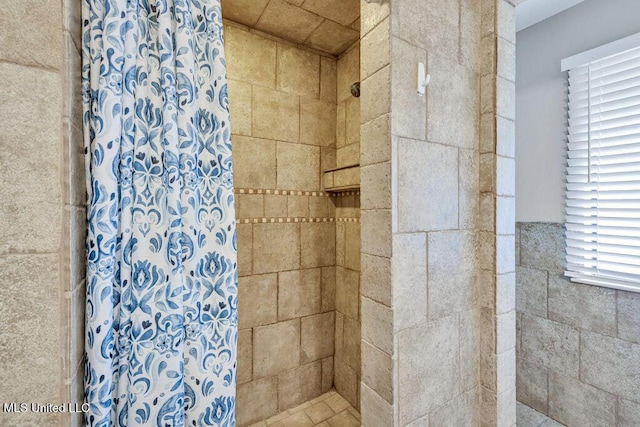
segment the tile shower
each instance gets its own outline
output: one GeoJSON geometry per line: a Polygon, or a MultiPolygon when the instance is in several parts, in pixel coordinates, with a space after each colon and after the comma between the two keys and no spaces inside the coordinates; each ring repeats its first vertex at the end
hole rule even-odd
{"type": "MultiPolygon", "coordinates": [[[[315,0],[233,0],[221,2],[228,13],[225,28],[236,185],[239,280],[239,336],[237,410],[237,425],[328,425],[357,425],[374,426],[443,424],[450,422],[513,426],[515,398],[512,360],[515,329],[509,248],[514,236],[509,226],[512,128],[510,50],[513,46],[513,7],[505,0],[326,2],[315,0]],[[424,61],[435,80],[423,99],[415,94],[415,65],[424,61]],[[280,30],[291,21],[292,8],[305,4],[300,19],[288,35],[280,30]],[[352,97],[350,87],[362,80],[362,98],[352,97]],[[319,4],[333,16],[318,19],[319,4]]],[[[51,354],[48,345],[62,346],[65,363],[47,375],[57,387],[41,399],[77,401],[81,387],[81,345],[72,340],[82,336],[82,309],[81,254],[83,201],[72,193],[82,188],[79,143],[77,50],[71,50],[65,65],[19,60],[35,73],[53,74],[51,88],[56,89],[58,71],[67,85],[51,95],[53,112],[63,93],[71,112],[61,112],[64,141],[58,141],[70,170],[62,171],[71,198],[54,202],[68,217],[58,231],[63,240],[75,242],[68,249],[44,248],[48,259],[64,275],[29,279],[34,284],[45,281],[55,284],[62,301],[50,314],[69,330],[46,329],[55,340],[33,350],[40,355],[51,354]]],[[[79,35],[69,21],[79,23],[77,2],[63,11],[63,19],[48,25],[78,47],[79,35]]],[[[8,81],[30,78],[30,74],[11,70],[12,65],[0,63],[8,81]]],[[[35,391],[40,383],[32,382],[12,394],[18,399],[35,391]]],[[[0,260],[19,267],[14,258],[29,259],[25,254],[9,254],[0,260]]],[[[29,363],[32,355],[22,355],[11,367],[29,363]]],[[[51,416],[50,424],[71,422],[51,416]]],[[[48,140],[44,130],[35,137],[48,140]]]]}
{"type": "Polygon", "coordinates": [[[323,171],[359,165],[359,102],[348,90],[359,78],[359,47],[357,42],[337,58],[248,28],[228,20],[225,29],[234,156],[238,227],[239,291],[238,424],[243,425],[263,420],[315,398],[335,388],[353,407],[358,408],[360,375],[359,272],[360,268],[359,195],[355,181],[349,191],[324,192],[323,171]]]}

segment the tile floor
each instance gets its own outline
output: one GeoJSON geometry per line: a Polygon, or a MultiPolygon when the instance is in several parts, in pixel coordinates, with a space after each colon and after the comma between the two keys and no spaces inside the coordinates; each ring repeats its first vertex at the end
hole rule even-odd
{"type": "Polygon", "coordinates": [[[252,425],[249,427],[356,427],[360,427],[360,415],[344,398],[334,390],[333,390],[314,399],[261,422],[252,425]]]}
{"type": "Polygon", "coordinates": [[[517,401],[516,411],[517,413],[517,427],[564,427],[564,425],[555,421],[543,414],[517,401]]]}

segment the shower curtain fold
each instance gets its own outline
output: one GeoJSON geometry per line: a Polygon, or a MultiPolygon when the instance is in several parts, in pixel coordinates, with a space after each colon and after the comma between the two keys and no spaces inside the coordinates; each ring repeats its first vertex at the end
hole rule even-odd
{"type": "Polygon", "coordinates": [[[232,161],[220,0],[83,0],[83,87],[88,225],[85,397],[90,409],[85,418],[87,426],[235,426],[235,400],[237,324],[237,276],[232,161]]]}

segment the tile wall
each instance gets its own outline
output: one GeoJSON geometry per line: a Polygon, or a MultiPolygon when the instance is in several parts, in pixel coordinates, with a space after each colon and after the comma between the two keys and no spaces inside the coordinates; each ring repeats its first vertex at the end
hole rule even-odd
{"type": "Polygon", "coordinates": [[[239,426],[263,420],[318,396],[333,387],[334,365],[335,331],[339,321],[344,326],[344,317],[335,318],[336,300],[344,294],[336,286],[336,278],[345,276],[336,272],[336,228],[347,224],[336,220],[335,200],[322,190],[321,178],[322,170],[336,167],[336,94],[337,62],[334,57],[309,50],[228,21],[225,27],[236,195],[239,287],[239,321],[237,419],[239,426]]]}
{"type": "Polygon", "coordinates": [[[517,228],[516,251],[517,270],[516,274],[517,290],[516,296],[518,329],[517,350],[517,400],[569,427],[592,425],[605,426],[636,426],[640,416],[640,294],[575,283],[566,279],[563,274],[565,253],[563,224],[555,223],[519,223],[517,228]]]}
{"type": "MultiPolygon", "coordinates": [[[[7,184],[1,189],[0,222],[4,226],[0,239],[0,311],[3,348],[0,363],[0,394],[5,402],[82,402],[82,362],[84,322],[84,240],[86,230],[84,166],[82,141],[80,69],[80,0],[66,0],[61,2],[47,1],[42,2],[4,3],[0,8],[0,71],[3,83],[0,95],[0,181],[7,184]]],[[[79,424],[82,417],[65,414],[11,414],[1,413],[0,425],[79,424]]]]}
{"type": "Polygon", "coordinates": [[[472,425],[515,425],[515,299],[513,247],[514,230],[509,230],[509,217],[513,218],[513,155],[500,152],[514,145],[513,127],[499,126],[514,119],[511,104],[514,75],[509,74],[515,33],[512,4],[502,0],[361,2],[362,15],[361,184],[362,230],[362,366],[361,405],[363,426],[472,425]],[[432,78],[425,97],[416,94],[416,71],[419,62],[424,62],[432,78]]]}

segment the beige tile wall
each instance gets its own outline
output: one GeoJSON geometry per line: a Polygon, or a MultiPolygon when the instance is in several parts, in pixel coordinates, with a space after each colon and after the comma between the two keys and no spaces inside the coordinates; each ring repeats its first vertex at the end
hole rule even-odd
{"type": "Polygon", "coordinates": [[[360,229],[359,216],[360,200],[359,191],[340,193],[335,199],[336,207],[336,251],[335,255],[336,275],[335,303],[336,311],[335,334],[335,354],[334,358],[335,370],[334,380],[336,389],[353,407],[359,410],[361,350],[360,342],[361,336],[360,299],[360,229]]]}
{"type": "Polygon", "coordinates": [[[513,146],[513,136],[506,131],[498,137],[494,131],[499,117],[511,120],[506,88],[501,101],[495,94],[512,83],[513,77],[497,75],[496,68],[507,70],[508,56],[495,55],[491,48],[501,38],[512,43],[510,24],[514,12],[504,0],[486,0],[374,2],[362,1],[361,186],[362,208],[362,347],[362,379],[361,388],[362,424],[368,426],[451,425],[514,425],[515,419],[513,268],[513,232],[508,219],[513,211],[509,148],[513,146]],[[418,62],[424,62],[432,78],[425,97],[418,97],[414,86],[418,62]]]}
{"type": "MultiPolygon", "coordinates": [[[[0,239],[0,316],[3,320],[0,329],[0,341],[6,344],[0,360],[0,394],[6,402],[82,402],[82,363],[84,319],[84,241],[86,230],[84,167],[82,141],[80,67],[80,0],[27,2],[19,7],[6,3],[0,7],[0,73],[3,83],[0,105],[0,150],[4,153],[0,162],[0,179],[3,183],[0,217],[4,230],[0,239]]],[[[56,414],[4,414],[0,414],[0,425],[79,425],[82,417],[56,414]]]]}
{"type": "Polygon", "coordinates": [[[240,426],[260,421],[318,396],[333,387],[334,369],[334,332],[336,328],[336,201],[322,190],[321,171],[335,166],[337,60],[227,21],[225,26],[238,224],[239,322],[237,421],[240,426]]]}

